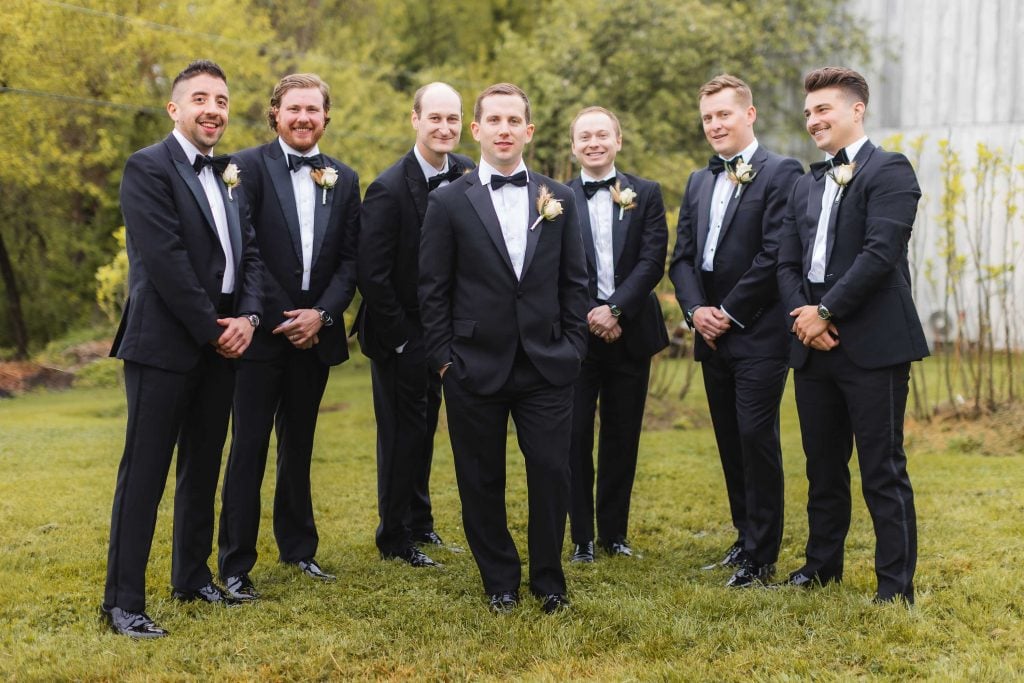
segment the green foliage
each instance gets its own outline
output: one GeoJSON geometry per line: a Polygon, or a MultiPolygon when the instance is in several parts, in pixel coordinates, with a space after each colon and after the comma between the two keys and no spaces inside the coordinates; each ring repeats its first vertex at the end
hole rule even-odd
{"type": "Polygon", "coordinates": [[[117,324],[128,296],[127,286],[128,270],[128,259],[126,249],[126,231],[124,225],[113,233],[119,249],[115,254],[113,260],[97,269],[95,277],[97,281],[96,290],[96,297],[98,306],[107,317],[110,323],[117,324]]]}

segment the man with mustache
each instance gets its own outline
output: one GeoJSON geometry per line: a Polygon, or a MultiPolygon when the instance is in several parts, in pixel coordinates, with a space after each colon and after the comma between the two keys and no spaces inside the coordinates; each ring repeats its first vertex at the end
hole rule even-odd
{"type": "Polygon", "coordinates": [[[225,605],[234,603],[214,582],[206,561],[212,549],[214,502],[235,377],[232,361],[245,352],[260,321],[261,269],[242,194],[237,191],[237,170],[226,158],[209,156],[228,124],[229,98],[225,74],[215,63],[201,59],[188,65],[174,80],[167,111],[175,126],[170,136],[128,158],[119,193],[126,227],[129,264],[129,297],[111,353],[123,360],[128,413],[125,446],[114,493],[103,617],[116,633],[135,638],[157,638],[167,634],[145,612],[145,574],[160,501],[176,441],[178,446],[173,528],[172,583],[174,599],[225,605]]]}
{"type": "Polygon", "coordinates": [[[236,154],[265,271],[263,292],[264,328],[258,331],[240,363],[234,401],[234,422],[232,444],[225,477],[219,535],[219,570],[229,594],[242,601],[259,597],[250,576],[257,558],[256,548],[260,518],[260,494],[272,426],[277,434],[277,471],[273,513],[273,527],[280,559],[314,581],[333,581],[335,577],[322,569],[316,559],[319,539],[314,518],[310,476],[312,451],[319,408],[331,367],[347,360],[348,352],[342,316],[354,296],[359,213],[358,175],[343,163],[320,153],[318,144],[330,119],[330,89],[315,73],[285,75],[273,89],[267,117],[278,138],[236,154]]]}
{"type": "Polygon", "coordinates": [[[375,535],[382,558],[399,560],[417,568],[438,564],[416,545],[443,546],[443,542],[435,530],[429,494],[429,482],[434,438],[441,401],[441,378],[429,369],[425,353],[417,290],[421,226],[427,209],[428,194],[452,182],[476,166],[469,158],[452,153],[460,140],[462,125],[462,101],[458,93],[446,83],[434,82],[422,87],[414,94],[411,123],[417,137],[413,148],[369,185],[362,207],[359,252],[359,286],[364,300],[356,324],[363,353],[370,358],[377,435],[378,510],[380,521],[375,535]]]}

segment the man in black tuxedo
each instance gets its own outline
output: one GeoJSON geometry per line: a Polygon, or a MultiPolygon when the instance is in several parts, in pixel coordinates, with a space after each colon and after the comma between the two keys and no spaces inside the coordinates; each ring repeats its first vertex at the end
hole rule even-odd
{"type": "Polygon", "coordinates": [[[515,422],[518,441],[526,462],[529,511],[530,591],[541,598],[544,611],[550,614],[568,605],[561,555],[569,492],[569,457],[573,384],[587,350],[587,273],[574,196],[570,189],[526,168],[522,155],[534,132],[528,98],[520,88],[505,82],[488,87],[476,100],[471,131],[482,148],[479,168],[431,194],[421,237],[419,295],[427,359],[432,370],[441,374],[467,540],[479,567],[492,611],[505,612],[517,606],[521,571],[519,555],[507,525],[505,501],[505,456],[509,414],[515,422]]]}
{"type": "Polygon", "coordinates": [[[781,542],[783,519],[783,477],[778,415],[787,374],[785,315],[776,284],[778,241],[789,191],[803,170],[798,161],[767,151],[754,136],[755,111],[749,86],[738,78],[724,73],[703,85],[698,94],[704,133],[715,154],[707,167],[690,175],[679,215],[677,241],[669,273],[687,324],[695,331],[695,359],[702,363],[702,373],[726,484],[732,520],[739,537],[721,561],[706,567],[729,566],[736,571],[726,584],[732,587],[762,585],[773,576],[781,542]]]}
{"type": "Polygon", "coordinates": [[[265,272],[263,292],[264,330],[258,331],[240,363],[235,391],[233,438],[225,477],[219,535],[219,571],[231,596],[250,601],[258,596],[249,575],[257,559],[256,547],[260,518],[260,494],[272,426],[277,434],[277,473],[273,517],[274,533],[281,561],[295,566],[313,580],[330,581],[336,577],[323,571],[315,559],[318,541],[311,497],[310,467],[317,416],[331,367],[348,359],[343,313],[353,298],[356,285],[356,244],[359,226],[359,190],[357,173],[344,164],[319,152],[318,142],[328,124],[331,103],[328,85],[314,74],[292,74],[280,80],[271,96],[267,121],[279,137],[267,144],[247,149],[236,155],[265,272]]]}
{"type": "Polygon", "coordinates": [[[574,550],[571,562],[594,562],[594,526],[595,514],[594,421],[598,400],[601,414],[596,480],[597,539],[608,555],[632,556],[632,550],[627,538],[628,518],[652,356],[668,345],[667,331],[654,289],[664,273],[667,244],[667,228],[661,190],[657,183],[616,170],[615,158],[622,145],[621,127],[615,114],[601,107],[589,107],[580,111],[569,128],[573,154],[582,167],[580,176],[568,183],[575,194],[589,274],[589,348],[574,388],[572,440],[570,525],[574,550]]]}
{"type": "Polygon", "coordinates": [[[178,444],[173,529],[172,594],[177,600],[227,604],[233,603],[214,582],[206,561],[212,549],[214,503],[235,375],[232,362],[246,350],[259,323],[261,269],[241,193],[236,190],[237,168],[225,158],[209,156],[229,122],[229,98],[225,75],[217,64],[203,60],[193,62],[175,78],[167,111],[174,123],[173,133],[161,142],[134,153],[128,160],[121,180],[120,199],[126,227],[129,264],[129,298],[110,354],[123,359],[128,412],[125,449],[119,467],[113,505],[103,617],[115,632],[140,639],[167,635],[145,613],[145,575],[160,502],[174,449],[178,444]]]}
{"type": "Polygon", "coordinates": [[[884,151],[870,142],[863,129],[869,94],[867,82],[858,72],[835,66],[812,71],[804,80],[806,130],[826,156],[795,184],[787,207],[779,259],[778,279],[781,295],[792,316],[794,337],[791,355],[808,481],[808,536],[805,565],[790,575],[787,584],[809,587],[843,579],[844,543],[852,519],[849,464],[855,438],[863,492],[876,534],[875,567],[878,582],[876,600],[913,602],[917,539],[914,499],[903,446],[903,427],[911,362],[929,354],[912,297],[908,261],[908,246],[920,193],[914,170],[904,155],[884,151]]]}
{"type": "Polygon", "coordinates": [[[430,83],[415,92],[411,121],[417,137],[413,149],[380,175],[367,189],[362,208],[359,253],[359,284],[363,299],[357,325],[361,349],[370,358],[377,433],[378,506],[380,521],[376,531],[376,542],[382,557],[399,559],[415,567],[437,566],[416,544],[444,545],[434,526],[428,490],[434,439],[441,399],[441,378],[427,366],[417,293],[421,225],[427,209],[428,194],[456,179],[475,166],[469,158],[452,153],[459,141],[462,127],[462,101],[458,93],[445,83],[430,83]]]}

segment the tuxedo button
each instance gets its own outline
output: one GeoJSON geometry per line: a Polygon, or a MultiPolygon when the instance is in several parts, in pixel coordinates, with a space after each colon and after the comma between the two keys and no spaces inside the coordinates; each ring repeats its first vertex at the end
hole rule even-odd
{"type": "Polygon", "coordinates": [[[835,274],[833,273],[829,273],[825,275],[825,281],[828,282],[835,280],[835,274]]]}
{"type": "Polygon", "coordinates": [[[523,295],[522,291],[518,291],[518,289],[516,293],[516,298],[519,299],[521,299],[523,295]]]}
{"type": "Polygon", "coordinates": [[[302,273],[302,271],[298,269],[297,269],[293,271],[293,275],[296,276],[300,276],[302,273]]]}
{"type": "Polygon", "coordinates": [[[223,277],[223,271],[218,271],[215,273],[215,277],[219,279],[223,277]]]}

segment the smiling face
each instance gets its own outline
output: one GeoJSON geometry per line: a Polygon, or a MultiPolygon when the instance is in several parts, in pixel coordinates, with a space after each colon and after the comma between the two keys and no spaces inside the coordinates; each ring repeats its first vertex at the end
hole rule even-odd
{"type": "Polygon", "coordinates": [[[324,95],[318,87],[309,88],[292,88],[282,93],[280,105],[272,111],[276,117],[276,131],[283,141],[298,152],[304,153],[312,149],[323,135],[326,124],[326,112],[324,108],[324,95]]]}
{"type": "Polygon", "coordinates": [[[863,122],[866,105],[850,93],[838,87],[827,87],[806,94],[804,112],[806,128],[819,149],[833,155],[864,136],[863,122]]]}
{"type": "Polygon", "coordinates": [[[745,103],[734,88],[724,88],[715,93],[703,96],[700,100],[700,111],[704,133],[709,143],[716,153],[726,159],[731,159],[752,143],[754,139],[753,125],[756,119],[756,111],[752,104],[745,103]]]}
{"type": "Polygon", "coordinates": [[[209,154],[222,136],[228,123],[229,113],[229,101],[227,84],[221,79],[205,73],[200,73],[193,77],[179,82],[172,93],[172,99],[167,105],[167,112],[175,123],[175,128],[181,133],[204,154],[209,154]]]}
{"type": "Polygon", "coordinates": [[[475,140],[480,143],[482,158],[495,169],[504,174],[512,173],[520,163],[525,145],[531,141],[534,131],[534,125],[527,122],[526,105],[522,98],[516,95],[494,94],[481,99],[479,121],[472,121],[471,131],[475,140]]]}
{"type": "Polygon", "coordinates": [[[421,155],[436,168],[443,168],[445,156],[455,148],[460,140],[462,125],[462,103],[457,93],[447,86],[438,84],[429,88],[423,93],[419,103],[419,112],[413,111],[411,122],[416,134],[416,145],[421,155]]]}
{"type": "Polygon", "coordinates": [[[614,165],[615,158],[622,145],[621,137],[614,122],[608,115],[601,112],[589,112],[579,116],[573,124],[572,143],[572,152],[582,167],[591,178],[600,179],[609,174],[614,165]]]}

